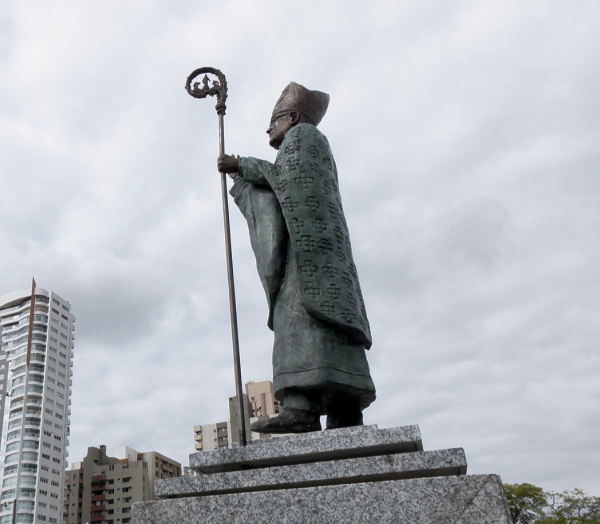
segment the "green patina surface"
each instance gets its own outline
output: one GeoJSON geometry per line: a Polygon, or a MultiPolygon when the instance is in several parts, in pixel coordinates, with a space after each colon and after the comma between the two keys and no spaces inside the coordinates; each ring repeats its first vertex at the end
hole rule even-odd
{"type": "Polygon", "coordinates": [[[359,397],[364,408],[374,399],[374,390],[364,350],[371,346],[371,335],[339,192],[336,166],[326,137],[312,125],[300,124],[287,133],[274,164],[249,157],[240,159],[240,173],[231,192],[247,221],[258,270],[269,304],[269,326],[275,333],[273,359],[275,395],[281,397],[285,388],[315,389],[328,395],[337,392],[359,397]]]}

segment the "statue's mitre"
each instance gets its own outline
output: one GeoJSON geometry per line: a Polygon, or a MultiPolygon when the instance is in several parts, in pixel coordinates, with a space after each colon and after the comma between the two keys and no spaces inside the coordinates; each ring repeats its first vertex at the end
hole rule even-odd
{"type": "Polygon", "coordinates": [[[295,82],[290,82],[283,91],[273,110],[272,118],[279,114],[292,111],[296,111],[305,115],[310,119],[315,126],[319,124],[326,112],[328,107],[330,97],[328,94],[314,90],[310,90],[295,82]]]}

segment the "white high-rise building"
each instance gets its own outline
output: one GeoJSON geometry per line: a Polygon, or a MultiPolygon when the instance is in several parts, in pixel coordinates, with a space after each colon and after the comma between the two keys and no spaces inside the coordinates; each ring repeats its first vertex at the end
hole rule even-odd
{"type": "Polygon", "coordinates": [[[60,523],[63,519],[64,470],[67,465],[73,348],[75,318],[72,314],[70,303],[55,293],[35,286],[35,280],[31,289],[17,291],[0,296],[0,367],[5,364],[0,373],[7,375],[0,403],[4,413],[1,452],[3,467],[0,497],[0,524],[23,523],[60,523]]]}

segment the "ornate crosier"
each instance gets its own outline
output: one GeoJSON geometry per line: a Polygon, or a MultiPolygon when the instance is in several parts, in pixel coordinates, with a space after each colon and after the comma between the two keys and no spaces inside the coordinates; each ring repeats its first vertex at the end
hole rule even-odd
{"type": "MultiPolygon", "coordinates": [[[[221,178],[223,212],[229,293],[230,311],[234,364],[239,435],[240,444],[244,446],[247,444],[242,389],[242,382],[236,306],[231,241],[226,175],[223,171],[221,178]]],[[[185,88],[192,97],[202,99],[208,96],[217,96],[216,110],[219,118],[219,156],[224,155],[224,117],[226,109],[227,89],[227,84],[225,76],[220,70],[210,67],[205,67],[194,70],[187,78],[185,88]],[[193,82],[195,78],[203,74],[202,87],[199,82],[193,82]],[[209,85],[210,81],[208,74],[216,75],[217,80],[212,80],[212,85],[209,85]]]]}
{"type": "Polygon", "coordinates": [[[215,108],[218,115],[224,115],[226,108],[225,102],[227,98],[227,84],[225,76],[220,70],[209,67],[203,67],[192,72],[187,79],[186,84],[186,90],[192,97],[200,99],[210,96],[217,96],[217,104],[215,108]],[[200,88],[200,82],[196,82],[192,83],[194,79],[202,74],[204,74],[202,81],[202,88],[200,88]],[[210,81],[208,74],[212,74],[217,77],[218,81],[212,80],[212,86],[208,86],[210,81]]]}

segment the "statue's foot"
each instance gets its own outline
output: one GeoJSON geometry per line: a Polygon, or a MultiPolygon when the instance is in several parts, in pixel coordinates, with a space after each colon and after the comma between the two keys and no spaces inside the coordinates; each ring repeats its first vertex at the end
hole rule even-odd
{"type": "Polygon", "coordinates": [[[318,413],[304,410],[288,408],[283,408],[280,414],[274,417],[258,420],[251,424],[251,431],[259,433],[281,434],[290,433],[300,433],[316,431],[321,431],[320,417],[318,413]]]}
{"type": "Polygon", "coordinates": [[[332,410],[328,413],[326,421],[326,430],[365,425],[364,424],[362,411],[358,409],[351,409],[349,410],[332,410]]]}

